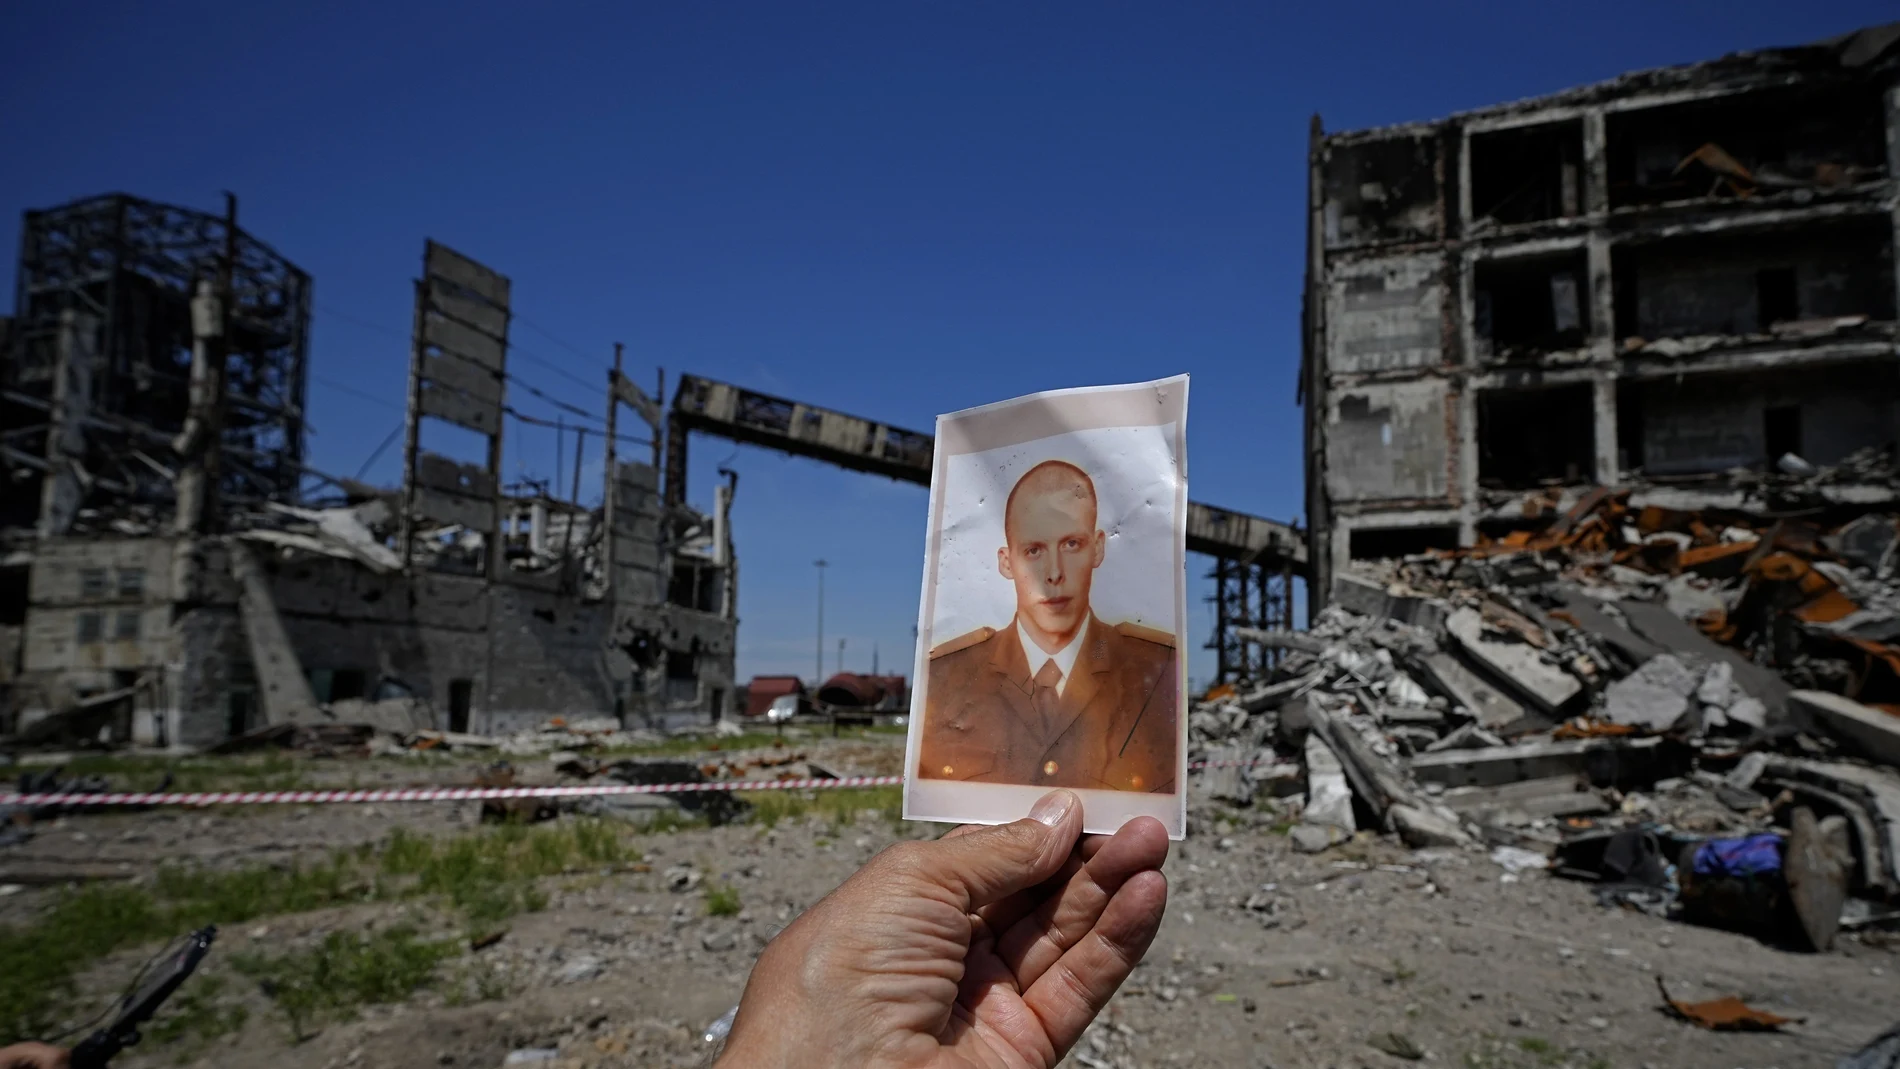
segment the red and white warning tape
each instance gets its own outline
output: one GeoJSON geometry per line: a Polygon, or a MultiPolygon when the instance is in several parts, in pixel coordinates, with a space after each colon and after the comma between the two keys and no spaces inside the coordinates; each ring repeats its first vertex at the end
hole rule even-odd
{"type": "MultiPolygon", "coordinates": [[[[666,784],[632,785],[619,783],[529,787],[435,787],[347,790],[102,793],[38,793],[0,792],[0,805],[42,806],[55,805],[111,806],[192,806],[266,804],[322,804],[404,802],[433,802],[689,793],[693,792],[849,788],[902,785],[902,776],[856,776],[763,781],[729,780],[666,784]]],[[[1202,761],[1189,764],[1190,772],[1210,767],[1250,766],[1275,762],[1245,761],[1202,761]]]]}

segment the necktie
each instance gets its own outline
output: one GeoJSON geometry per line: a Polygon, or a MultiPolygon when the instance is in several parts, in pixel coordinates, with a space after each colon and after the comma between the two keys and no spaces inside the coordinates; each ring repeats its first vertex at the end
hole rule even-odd
{"type": "Polygon", "coordinates": [[[1034,678],[1035,689],[1032,698],[1032,703],[1038,714],[1046,720],[1054,716],[1059,699],[1057,688],[1063,677],[1063,673],[1053,659],[1048,659],[1034,678]]]}

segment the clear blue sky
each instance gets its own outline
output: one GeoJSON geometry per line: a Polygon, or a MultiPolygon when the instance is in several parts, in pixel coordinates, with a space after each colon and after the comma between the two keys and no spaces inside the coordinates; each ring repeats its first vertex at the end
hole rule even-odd
{"type": "MultiPolygon", "coordinates": [[[[0,6],[0,287],[11,294],[19,212],[114,189],[212,211],[234,190],[245,225],[315,277],[309,458],[318,468],[352,475],[401,418],[412,290],[424,237],[445,241],[513,278],[520,350],[598,383],[618,339],[638,380],[685,370],[927,431],[935,414],[1035,390],[1191,373],[1190,476],[1195,498],[1282,519],[1301,512],[1299,413],[1295,403],[1307,119],[1318,110],[1331,130],[1415,120],[1741,49],[1803,42],[1895,17],[1890,3],[1469,4],[884,3],[476,4],[11,3],[0,6]]],[[[843,634],[848,667],[909,667],[926,491],[714,439],[694,442],[692,499],[708,505],[718,462],[743,472],[734,517],[742,569],[740,673],[813,670],[814,558],[827,558],[827,669],[843,634]]],[[[511,427],[507,474],[554,475],[553,432],[511,427]]],[[[546,392],[598,412],[599,396],[538,364],[513,364],[546,392]]],[[[1193,643],[1210,633],[1204,559],[1190,559],[1193,643]]],[[[390,484],[400,476],[393,449],[368,474],[390,484]]],[[[552,417],[554,409],[517,391],[515,406],[552,417]]],[[[1211,676],[1212,655],[1196,649],[1190,674],[1211,676]]]]}

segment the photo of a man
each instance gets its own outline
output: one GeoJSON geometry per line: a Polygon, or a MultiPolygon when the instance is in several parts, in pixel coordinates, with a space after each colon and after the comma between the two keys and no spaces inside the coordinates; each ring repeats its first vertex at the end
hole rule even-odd
{"type": "Polygon", "coordinates": [[[927,779],[1169,794],[1175,793],[1178,761],[1177,653],[1173,634],[1125,621],[1105,622],[1091,608],[1092,583],[1109,550],[1108,537],[1098,526],[1098,498],[1094,481],[1081,465],[1049,459],[1026,471],[1013,485],[1003,509],[1005,544],[996,550],[996,572],[1015,587],[1015,616],[935,645],[929,653],[926,699],[916,775],[927,779]]]}

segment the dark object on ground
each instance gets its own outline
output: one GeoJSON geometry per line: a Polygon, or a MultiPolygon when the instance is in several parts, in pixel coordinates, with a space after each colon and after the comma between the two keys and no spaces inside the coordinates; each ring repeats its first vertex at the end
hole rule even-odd
{"type": "MultiPolygon", "coordinates": [[[[482,803],[480,820],[490,823],[502,823],[513,821],[533,823],[553,819],[560,811],[552,798],[524,798],[519,799],[486,799],[482,803]]],[[[515,767],[505,761],[501,761],[477,772],[476,787],[517,787],[515,767]]]]}
{"type": "Polygon", "coordinates": [[[1841,1059],[1836,1064],[1836,1069],[1900,1069],[1900,1024],[1896,1024],[1870,1042],[1856,1053],[1841,1059]]]}
{"type": "Polygon", "coordinates": [[[1819,821],[1808,807],[1796,807],[1792,813],[1790,834],[1786,845],[1785,874],[1789,895],[1799,926],[1812,949],[1820,953],[1831,948],[1842,915],[1853,859],[1846,818],[1835,814],[1819,821]]]}
{"type": "Polygon", "coordinates": [[[1799,1018],[1788,1018],[1750,1007],[1737,997],[1731,996],[1695,1003],[1682,1002],[1671,998],[1662,977],[1657,977],[1657,983],[1667,1009],[1681,1018],[1706,1029],[1721,1031],[1778,1031],[1782,1025],[1797,1022],[1799,1018]]]}
{"type": "Polygon", "coordinates": [[[147,966],[133,990],[122,1000],[117,1016],[110,1024],[89,1036],[73,1049],[70,1056],[70,1069],[100,1069],[124,1049],[140,1042],[139,1029],[193,972],[206,955],[216,936],[216,926],[208,926],[186,936],[183,946],[163,960],[147,966]]]}
{"type": "MultiPolygon", "coordinates": [[[[628,784],[642,785],[710,782],[703,770],[690,761],[659,759],[630,759],[620,761],[602,769],[601,773],[628,784]]],[[[688,812],[704,817],[714,825],[729,823],[746,812],[749,807],[727,790],[703,790],[663,795],[688,812]]]]}

